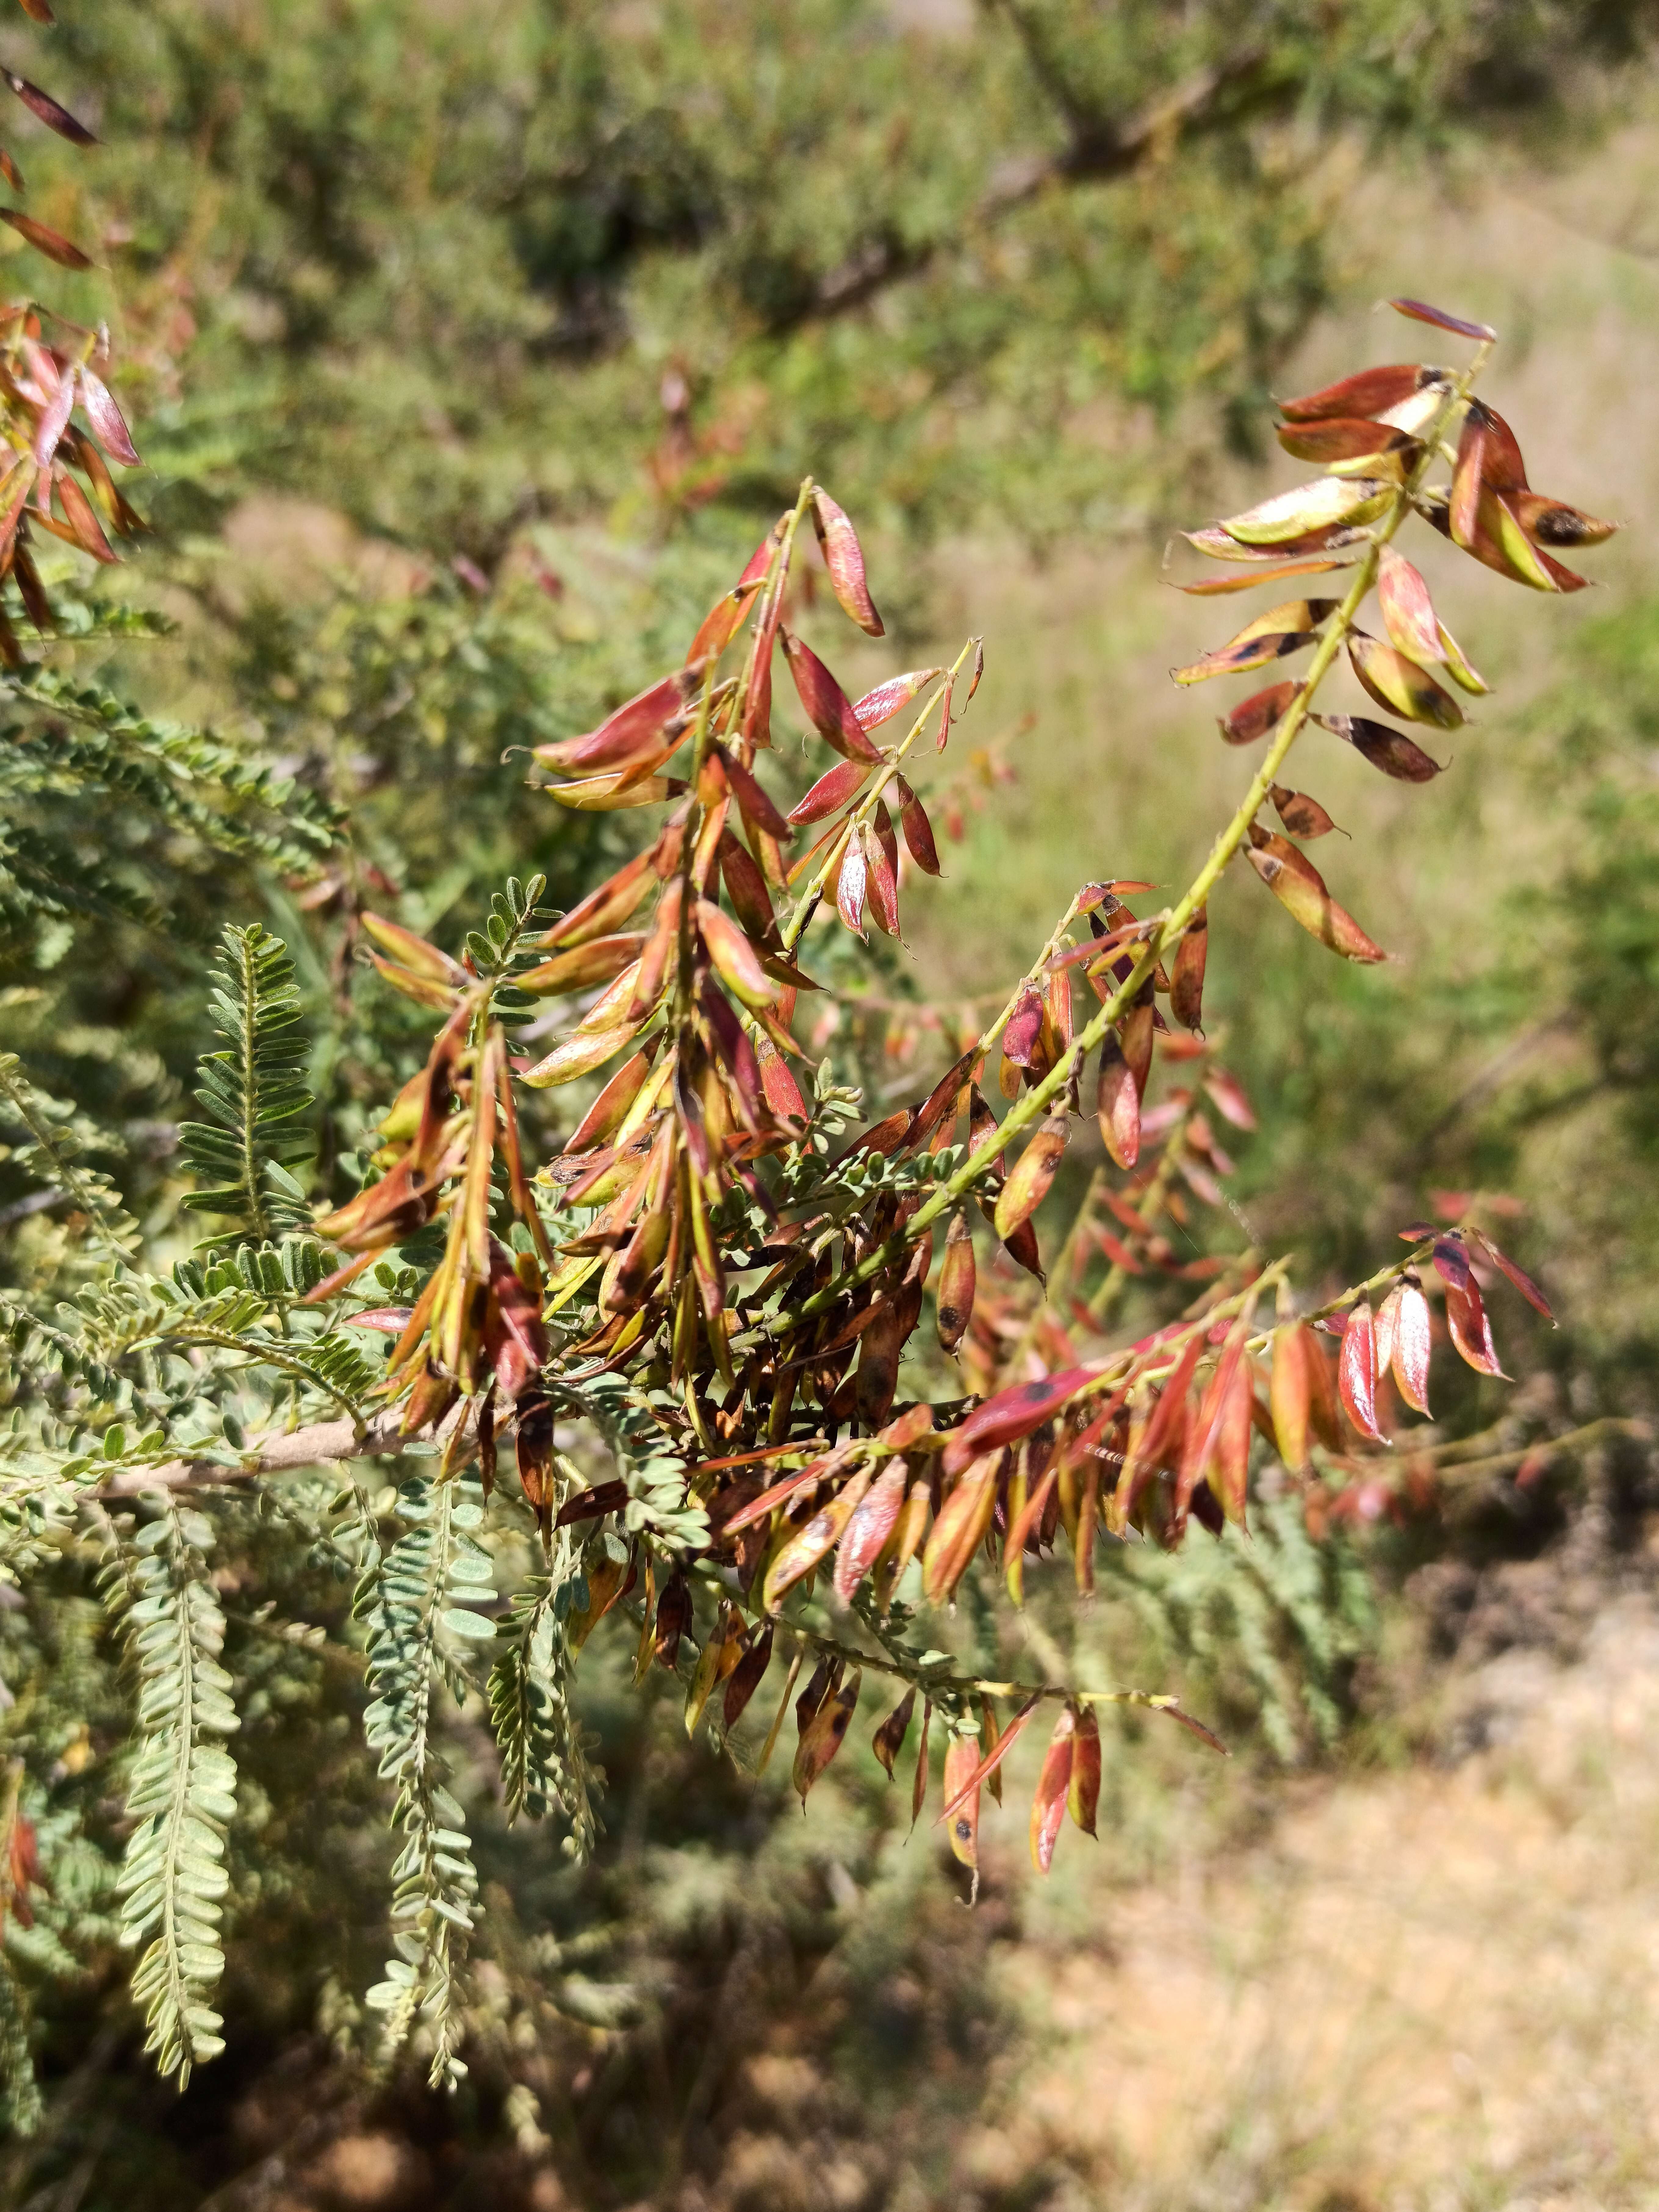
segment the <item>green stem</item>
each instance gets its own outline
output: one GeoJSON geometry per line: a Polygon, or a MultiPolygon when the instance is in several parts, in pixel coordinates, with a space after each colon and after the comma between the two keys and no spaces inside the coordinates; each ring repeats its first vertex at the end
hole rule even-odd
{"type": "Polygon", "coordinates": [[[901,1230],[805,1302],[793,1318],[798,1322],[811,1319],[835,1304],[847,1291],[891,1267],[919,1237],[972,1188],[1019,1133],[1043,1116],[1054,1099],[1063,1093],[1079,1068],[1126,1012],[1167,950],[1174,946],[1207,898],[1224,867],[1243,843],[1306,720],[1315,693],[1349,637],[1359,607],[1375,582],[1382,549],[1402,525],[1438,452],[1441,437],[1456,409],[1462,404],[1491,350],[1484,343],[1425,434],[1422,459],[1401,487],[1376,530],[1347,593],[1319,643],[1305,681],[1276,730],[1266,756],[1230,822],[1215,839],[1210,854],[1182,898],[1162,917],[1124,980],[1042,1081],[1029,1090],[958,1171],[936,1189],[901,1230]]]}

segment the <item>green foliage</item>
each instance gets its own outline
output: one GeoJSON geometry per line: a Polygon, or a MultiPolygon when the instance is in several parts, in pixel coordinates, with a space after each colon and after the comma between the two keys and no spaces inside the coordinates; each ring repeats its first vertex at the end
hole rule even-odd
{"type": "MultiPolygon", "coordinates": [[[[1328,291],[1347,179],[1385,137],[1395,154],[1559,119],[1565,86],[1638,50],[1652,21],[1643,0],[1490,9],[1465,0],[1348,0],[1333,9],[1008,0],[925,20],[875,0],[672,1],[647,11],[507,0],[481,21],[398,0],[305,1],[230,13],[122,3],[65,12],[56,54],[64,88],[100,88],[104,145],[94,161],[49,143],[30,152],[42,191],[73,191],[83,228],[130,238],[116,252],[131,368],[144,377],[147,457],[182,486],[276,481],[329,499],[404,540],[465,551],[487,568],[522,514],[775,504],[810,465],[867,515],[929,529],[988,516],[1037,534],[1121,524],[1166,464],[1136,419],[1170,425],[1191,400],[1237,425],[1328,291]]],[[[63,285],[71,313],[104,305],[106,288],[91,276],[63,285]]]]}
{"type": "Polygon", "coordinates": [[[463,1808],[446,1786],[449,1769],[435,1742],[434,1698],[447,1686],[461,1704],[468,1695],[472,1653],[494,1638],[494,1626],[480,1609],[493,1598],[493,1564],[477,1536],[484,1518],[481,1495],[474,1485],[416,1478],[405,1485],[398,1504],[404,1532],[384,1559],[373,1561],[359,1588],[353,1609],[367,1626],[368,1684],[374,1698],[364,1716],[365,1742],[379,1757],[378,1773],[397,1787],[392,1820],[406,1839],[392,1870],[392,1922],[395,1954],[365,2002],[385,2014],[386,2049],[394,2052],[419,2025],[432,2043],[432,2085],[453,2086],[466,2072],[457,2054],[465,2018],[457,1979],[477,1908],[478,1882],[463,1808]]]}
{"type": "Polygon", "coordinates": [[[211,996],[215,1024],[228,1048],[203,1057],[198,1097],[211,1121],[180,1124],[179,1144],[186,1164],[199,1176],[227,1180],[187,1196],[186,1205],[234,1220],[241,1231],[260,1241],[309,1223],[303,1190],[287,1170],[312,1150],[307,1132],[289,1126],[313,1104],[301,1073],[308,1052],[293,960],[283,941],[253,924],[227,926],[211,996]]]}
{"type": "Polygon", "coordinates": [[[222,1741],[238,1729],[231,1677],[220,1662],[226,1623],[206,1569],[215,1529],[205,1516],[170,1504],[120,1547],[106,1578],[112,1607],[121,1620],[139,1677],[137,1741],[126,1804],[133,1825],[121,1871],[122,1943],[139,1951],[133,1978],[134,1998],[145,2008],[148,2041],[161,2071],[187,2083],[191,2068],[222,2051],[222,2020],[210,2003],[224,1964],[220,1928],[228,1881],[224,1864],[226,1829],[235,1811],[236,1767],[222,1741]]]}

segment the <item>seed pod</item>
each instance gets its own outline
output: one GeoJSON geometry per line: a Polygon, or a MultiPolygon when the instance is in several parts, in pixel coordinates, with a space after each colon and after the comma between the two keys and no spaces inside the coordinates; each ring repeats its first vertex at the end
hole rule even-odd
{"type": "Polygon", "coordinates": [[[1394,779],[1421,783],[1443,772],[1443,767],[1405,734],[1367,718],[1334,715],[1315,717],[1321,726],[1352,745],[1370,764],[1394,779]]]}
{"type": "Polygon", "coordinates": [[[1307,1332],[1300,1323],[1281,1324],[1273,1331],[1270,1402],[1274,1437],[1281,1459],[1291,1472],[1301,1472],[1309,1463],[1308,1444],[1312,1378],[1309,1364],[1310,1347],[1307,1332]]]}
{"type": "Polygon", "coordinates": [[[835,1546],[854,1510],[869,1486],[870,1474],[867,1468],[854,1474],[842,1489],[808,1522],[805,1528],[785,1543],[769,1565],[763,1587],[762,1605],[767,1613],[775,1613],[787,1592],[813,1570],[835,1546]]]}
{"type": "Polygon", "coordinates": [[[866,732],[887,721],[911,702],[926,686],[945,672],[942,668],[936,666],[908,672],[883,682],[854,702],[853,711],[860,726],[866,732]]]}
{"type": "Polygon", "coordinates": [[[998,1236],[1006,1241],[1036,1210],[1048,1193],[1066,1146],[1069,1133],[1068,1118],[1063,1114],[1048,1116],[1036,1131],[1006,1181],[996,1201],[993,1222],[998,1236]]]}
{"type": "Polygon", "coordinates": [[[929,1536],[923,1558],[923,1583],[929,1602],[938,1605],[947,1602],[969,1565],[990,1528],[995,1501],[1000,1454],[992,1453],[969,1467],[941,1506],[929,1536]]]}
{"type": "Polygon", "coordinates": [[[954,1353],[972,1318],[976,1289],[976,1267],[971,1231],[966,1215],[959,1212],[954,1216],[947,1237],[937,1297],[937,1328],[940,1346],[948,1353],[954,1353]]]}
{"type": "Polygon", "coordinates": [[[1466,718],[1455,700],[1423,671],[1392,648],[1361,633],[1353,632],[1347,641],[1351,664],[1362,685],[1378,703],[1410,719],[1449,730],[1461,726],[1466,718]]]}
{"type": "Polygon", "coordinates": [[[1601,520],[1567,504],[1522,489],[1516,489],[1509,497],[1509,504],[1522,530],[1539,545],[1571,549],[1593,546],[1606,542],[1620,526],[1601,520]]]}
{"type": "Polygon", "coordinates": [[[848,1729],[860,1693],[862,1671],[859,1669],[848,1682],[824,1699],[803,1734],[793,1761],[793,1784],[803,1801],[838,1752],[848,1729]]]}
{"type": "Polygon", "coordinates": [[[838,1544],[834,1583],[836,1595],[843,1605],[849,1605],[856,1590],[870,1571],[896,1525],[904,1501],[908,1477],[906,1462],[898,1457],[891,1461],[849,1516],[838,1544]]]}
{"type": "Polygon", "coordinates": [[[862,939],[866,936],[862,923],[867,884],[867,868],[861,845],[855,836],[849,836],[841,865],[836,894],[838,914],[845,927],[862,939]]]}
{"type": "MultiPolygon", "coordinates": [[[[625,1011],[628,1020],[641,1024],[656,1004],[678,943],[684,900],[684,880],[677,877],[664,887],[647,941],[636,966],[634,981],[625,1011]]],[[[583,1025],[592,1020],[592,1009],[583,1025]]]]}
{"type": "MultiPolygon", "coordinates": [[[[875,826],[866,824],[860,832],[866,866],[869,911],[884,933],[896,939],[901,934],[894,860],[881,833],[881,818],[887,811],[882,805],[875,826]]],[[[892,836],[890,820],[886,823],[887,836],[892,836]]]]}
{"type": "Polygon", "coordinates": [[[658,880],[649,849],[624,866],[539,937],[526,940],[526,949],[556,951],[614,933],[635,913],[658,880]]]}
{"type": "Polygon", "coordinates": [[[1371,368],[1350,376],[1310,395],[1278,403],[1279,412],[1294,423],[1345,418],[1374,418],[1425,390],[1441,391],[1449,388],[1449,372],[1412,364],[1399,364],[1371,368]]]}
{"type": "Polygon", "coordinates": [[[1097,1112],[1103,1143],[1109,1157],[1121,1170],[1131,1170],[1137,1163],[1139,1147],[1139,1093],[1115,1032],[1109,1031],[1102,1044],[1097,1098],[1097,1112]]]}
{"type": "Polygon", "coordinates": [[[1389,545],[1381,548],[1376,588],[1379,606],[1389,638],[1396,649],[1414,661],[1437,661],[1441,657],[1438,621],[1425,580],[1413,564],[1389,545]]]}
{"type": "Polygon", "coordinates": [[[1486,435],[1483,418],[1478,407],[1472,406],[1466,414],[1456,456],[1449,513],[1449,528],[1453,542],[1467,551],[1473,548],[1478,531],[1486,456],[1486,435]]]}
{"type": "Polygon", "coordinates": [[[1394,426],[1356,417],[1328,417],[1311,425],[1289,424],[1279,427],[1275,433],[1282,448],[1293,458],[1322,466],[1337,474],[1384,473],[1381,467],[1368,472],[1366,464],[1374,461],[1405,459],[1416,441],[1394,426]]]}
{"type": "Polygon", "coordinates": [[[1093,1706],[1085,1706],[1078,1713],[1073,1740],[1073,1748],[1067,1795],[1068,1811],[1074,1824],[1091,1838],[1097,1835],[1097,1814],[1102,1776],[1102,1749],[1098,1720],[1093,1706]]]}
{"type": "Polygon", "coordinates": [[[592,939],[513,976],[514,988],[538,996],[568,994],[609,981],[641,956],[648,940],[646,933],[625,933],[592,939]]]}
{"type": "Polygon", "coordinates": [[[1042,1764],[1032,1803],[1030,1825],[1030,1844],[1033,1866],[1040,1875],[1048,1873],[1060,1830],[1066,1816],[1073,1758],[1077,1717],[1069,1705],[1061,1711],[1042,1764]]]}
{"type": "Polygon", "coordinates": [[[780,635],[801,704],[817,733],[848,760],[876,763],[882,758],[878,749],[865,733],[842,687],[822,660],[798,637],[784,629],[780,635]]]}
{"type": "MultiPolygon", "coordinates": [[[[981,1793],[979,1786],[970,1786],[949,1819],[948,1831],[951,1851],[959,1863],[977,1871],[977,1840],[981,1793]]],[[[952,1735],[946,1749],[942,1787],[948,1804],[971,1779],[980,1762],[980,1747],[975,1737],[952,1735]]]]}
{"type": "Polygon", "coordinates": [[[532,748],[534,757],[545,765],[586,773],[632,768],[661,750],[668,725],[696,695],[701,670],[680,669],[649,686],[618,708],[593,731],[581,737],[532,748]]]}
{"type": "Polygon", "coordinates": [[[1200,908],[1189,922],[1177,948],[1171,985],[1170,1005],[1174,1017],[1186,1027],[1195,1031],[1201,1030],[1202,994],[1207,953],[1207,908],[1200,908]]]}
{"type": "Polygon", "coordinates": [[[1277,545],[1337,526],[1354,527],[1373,520],[1384,511],[1393,496],[1393,487],[1373,477],[1342,478],[1326,477],[1274,495],[1219,525],[1229,536],[1247,545],[1277,545]]]}
{"type": "Polygon", "coordinates": [[[1332,899],[1318,871],[1286,839],[1253,829],[1247,856],[1253,867],[1295,920],[1323,944],[1343,957],[1369,965],[1387,957],[1347,913],[1332,899]]]}
{"type": "Polygon", "coordinates": [[[884,1613],[896,1588],[921,1547],[927,1528],[931,1507],[930,1485],[925,1478],[917,1478],[912,1484],[888,1543],[879,1559],[874,1577],[874,1593],[878,1612],[884,1613]]]}
{"type": "Polygon", "coordinates": [[[1342,1339],[1339,1365],[1339,1385],[1342,1406],[1355,1430],[1371,1441],[1382,1443],[1388,1441],[1376,1422],[1375,1403],[1377,1368],[1376,1332],[1370,1303],[1363,1298],[1348,1314],[1342,1339]]]}
{"type": "Polygon", "coordinates": [[[1232,744],[1252,744],[1274,729],[1290,708],[1302,687],[1297,683],[1285,681],[1249,696],[1218,723],[1224,741],[1232,744]]]}
{"type": "Polygon", "coordinates": [[[893,1779],[895,1763],[904,1742],[914,1711],[916,1693],[913,1687],[876,1730],[872,1741],[875,1755],[887,1774],[890,1782],[893,1779]]]}
{"type": "Polygon", "coordinates": [[[1190,685],[1218,675],[1243,672],[1265,665],[1311,641],[1313,632],[1334,610],[1337,602],[1325,599],[1303,599],[1284,603],[1257,617],[1224,646],[1207,653],[1191,665],[1170,671],[1176,684],[1190,685]]]}
{"type": "Polygon", "coordinates": [[[719,974],[732,992],[747,1006],[771,1006],[778,996],[778,988],[762,968],[757,950],[737,922],[708,899],[697,899],[694,912],[698,932],[719,974]]]}
{"type": "Polygon", "coordinates": [[[459,963],[413,933],[372,912],[364,912],[360,918],[365,933],[404,969],[425,981],[464,988],[471,980],[466,969],[459,963]]]}
{"type": "Polygon", "coordinates": [[[947,1440],[942,1463],[947,1477],[961,1471],[982,1455],[1018,1443],[1059,1412],[1094,1378],[1095,1369],[1079,1365],[1051,1376],[1006,1387],[970,1413],[947,1440]]]}
{"type": "Polygon", "coordinates": [[[1309,795],[1276,784],[1270,787],[1270,798],[1285,829],[1298,838],[1310,839],[1330,833],[1336,826],[1325,809],[1309,795]]]}
{"type": "Polygon", "coordinates": [[[769,1622],[760,1635],[743,1653],[726,1680],[721,1716],[727,1733],[734,1727],[769,1668],[775,1632],[769,1622]]]}
{"type": "Polygon", "coordinates": [[[788,823],[803,825],[832,816],[857,794],[869,775],[869,764],[857,760],[841,762],[824,774],[788,813],[788,823]]]}
{"type": "Polygon", "coordinates": [[[1427,303],[1411,298],[1395,298],[1387,302],[1394,310],[1405,317],[1453,333],[1471,340],[1490,343],[1496,340],[1497,333],[1491,326],[1454,316],[1427,303]]]}
{"type": "Polygon", "coordinates": [[[901,805],[900,825],[908,848],[916,866],[929,876],[939,877],[941,872],[931,824],[923,805],[902,775],[894,780],[901,805]]]}
{"type": "Polygon", "coordinates": [[[670,1672],[674,1672],[681,1638],[692,1620],[693,1606],[691,1594],[683,1571],[677,1570],[665,1588],[658,1602],[654,1637],[654,1653],[658,1663],[670,1672]]]}
{"type": "Polygon", "coordinates": [[[860,1420],[868,1431],[877,1429],[885,1419],[894,1398],[902,1351],[920,1311],[921,1291],[919,1285],[912,1290],[901,1290],[878,1301],[876,1317],[861,1334],[854,1404],[860,1420]]]}
{"type": "Polygon", "coordinates": [[[821,488],[812,493],[811,511],[815,531],[836,599],[847,615],[872,637],[884,635],[884,625],[868,592],[864,556],[854,526],[842,508],[821,488]]]}
{"type": "Polygon", "coordinates": [[[1431,1345],[1431,1316],[1426,1299],[1414,1275],[1407,1275],[1400,1287],[1400,1299],[1395,1320],[1392,1369],[1395,1380],[1407,1402],[1418,1413],[1429,1415],[1427,1393],[1431,1345]]]}

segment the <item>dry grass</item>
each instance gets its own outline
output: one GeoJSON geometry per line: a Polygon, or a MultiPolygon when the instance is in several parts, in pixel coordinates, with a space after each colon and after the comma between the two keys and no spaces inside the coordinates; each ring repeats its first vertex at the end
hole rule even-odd
{"type": "Polygon", "coordinates": [[[1604,1611],[1578,1663],[1564,1670],[1534,1651],[1513,1651],[1467,1677],[1457,1700],[1465,1721],[1476,1715],[1490,1747],[1449,1771],[1423,1768],[1316,1788],[1286,1811],[1266,1840],[1127,1895],[1095,1879],[1092,1935],[1056,1954],[1036,1945],[1004,1954],[1003,1978],[1026,2018],[1025,2045],[994,2101],[999,2118],[963,2146],[963,2191],[1006,2197],[1042,2174],[1047,2199],[1133,2208],[1345,2207],[1607,2209],[1653,2203],[1659,2191],[1659,1954],[1652,1908],[1652,1868],[1659,1838],[1659,1613],[1635,1598],[1604,1611]]]}

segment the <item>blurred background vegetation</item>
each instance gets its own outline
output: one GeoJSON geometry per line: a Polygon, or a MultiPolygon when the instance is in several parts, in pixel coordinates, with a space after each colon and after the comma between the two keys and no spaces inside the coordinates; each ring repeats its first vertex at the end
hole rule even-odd
{"type": "MultiPolygon", "coordinates": [[[[1326,872],[1395,963],[1340,971],[1244,883],[1212,903],[1210,1001],[1261,1114],[1237,1183],[1249,1225],[1332,1288],[1367,1272],[1439,1189],[1513,1199],[1513,1245],[1556,1297],[1559,1332],[1501,1313],[1513,1390],[1468,1376],[1449,1415],[1471,1434],[1652,1412],[1659,1329],[1659,568],[1643,517],[1659,478],[1659,106],[1651,9],[1616,0],[1333,0],[1329,6],[1085,0],[79,0],[52,33],[8,24],[0,62],[48,85],[103,141],[85,155],[19,122],[33,211],[97,249],[98,270],[51,275],[9,236],[6,283],[111,329],[154,535],[112,584],[64,574],[73,606],[138,600],[174,627],[58,655],[160,717],[197,722],[350,824],[319,874],[183,825],[112,772],[23,777],[0,847],[0,1034],[154,1235],[179,1231],[172,1136],[205,1034],[206,949],[222,920],[264,920],[299,957],[314,1034],[320,1195],[418,1033],[351,957],[361,905],[459,932],[510,868],[569,891],[626,833],[538,801],[508,750],[577,731],[656,672],[809,468],[859,519],[890,635],[836,662],[871,679],[985,631],[984,720],[1016,781],[947,760],[963,827],[878,991],[945,1012],[1004,981],[1086,876],[1186,877],[1240,779],[1207,712],[1164,678],[1220,631],[1158,580],[1168,532],[1289,479],[1263,455],[1266,398],[1410,349],[1368,303],[1404,289],[1500,326],[1491,397],[1520,430],[1536,485],[1631,524],[1577,600],[1528,601],[1448,555],[1430,580],[1494,690],[1441,782],[1415,791],[1310,738],[1299,775],[1352,835],[1326,872]],[[30,839],[67,834],[110,876],[100,910],[49,915],[5,896],[30,839]]],[[[1012,1812],[975,1914],[862,1750],[793,1819],[778,1788],[730,1773],[599,1667],[589,1717],[611,1779],[600,1856],[578,1873],[541,1833],[480,1846],[492,1894],[467,2089],[453,2103],[373,2075],[358,1994],[380,1954],[385,1813],[350,1753],[355,1677],[231,1609],[240,1666],[268,1683],[248,1724],[226,2057],[179,2102],[148,2080],[112,1942],[58,1958],[53,1925],[106,1907],[120,1680],[97,1620],[44,1592],[0,1614],[3,1747],[56,1777],[41,1834],[53,1898],[8,1954],[40,1985],[45,2115],[0,2155],[3,2201],[40,2207],[456,2205],[868,2208],[1650,2202],[1659,2177],[1653,2006],[1634,1899],[1656,1810],[1639,1746],[1659,1707],[1651,1588],[1659,1491],[1635,1443],[1312,1544],[1292,1514],[1266,1510],[1251,1548],[1123,1565],[1079,1633],[1095,1671],[1181,1691],[1237,1748],[1229,1768],[1122,1726],[1106,1843],[1034,1896],[1012,1812]]],[[[0,1156],[0,1270],[25,1290],[62,1265],[76,1222],[34,1206],[20,1131],[0,1156]]],[[[338,1617],[345,1595],[279,1528],[247,1518],[248,1578],[290,1577],[292,1617],[338,1617]]],[[[896,1069],[856,1010],[840,1041],[877,1088],[932,1072],[927,1031],[896,1069]]]]}

